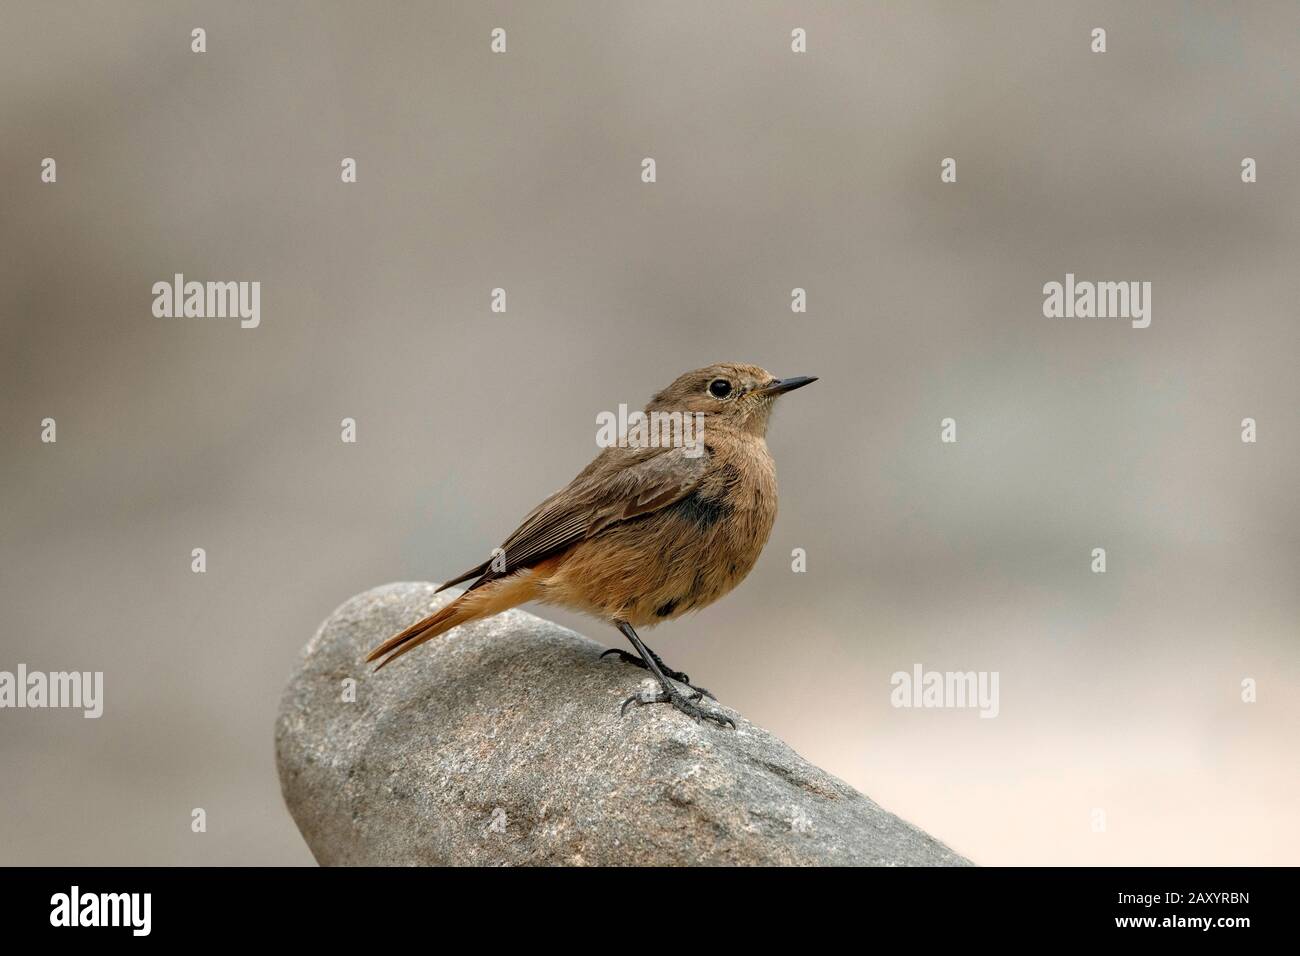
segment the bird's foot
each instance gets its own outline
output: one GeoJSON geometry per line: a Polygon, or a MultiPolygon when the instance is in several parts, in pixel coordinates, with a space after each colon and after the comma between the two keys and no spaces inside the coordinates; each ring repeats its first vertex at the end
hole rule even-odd
{"type": "Polygon", "coordinates": [[[603,659],[611,655],[617,656],[622,662],[643,668],[647,668],[645,661],[640,657],[617,648],[609,648],[600,655],[598,659],[603,659]]]}
{"type": "Polygon", "coordinates": [[[671,703],[675,709],[698,721],[702,719],[713,721],[722,726],[736,727],[733,719],[721,712],[703,708],[692,702],[701,698],[697,695],[690,699],[680,693],[668,681],[662,681],[660,692],[650,696],[635,694],[626,699],[621,706],[620,715],[624,716],[628,707],[634,703],[638,706],[654,703],[671,703]]]}
{"type": "MultiPolygon", "coordinates": [[[[695,686],[691,683],[688,675],[665,666],[661,660],[658,663],[665,676],[690,688],[693,693],[689,696],[689,700],[700,700],[703,696],[716,700],[715,695],[705,688],[695,686]]],[[[601,659],[610,655],[615,655],[623,662],[645,669],[649,669],[647,664],[641,657],[616,648],[612,648],[605,651],[600,655],[601,659]]]]}

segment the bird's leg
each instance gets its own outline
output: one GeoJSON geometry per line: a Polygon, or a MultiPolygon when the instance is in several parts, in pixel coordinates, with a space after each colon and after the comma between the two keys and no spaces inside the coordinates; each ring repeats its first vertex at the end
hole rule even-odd
{"type": "MultiPolygon", "coordinates": [[[[682,672],[671,669],[649,646],[641,642],[640,646],[648,653],[649,659],[654,661],[666,677],[692,688],[694,692],[690,699],[697,700],[703,695],[716,700],[715,696],[707,689],[692,684],[688,675],[682,672]]],[[[600,656],[601,660],[608,655],[615,655],[623,662],[645,669],[649,669],[646,659],[616,648],[606,649],[600,656]]]]}
{"type": "MultiPolygon", "coordinates": [[[[658,702],[669,702],[676,709],[697,720],[702,718],[712,720],[721,725],[735,726],[734,721],[725,714],[701,708],[681,694],[672,683],[659,658],[643,644],[630,624],[626,622],[616,622],[616,626],[628,639],[640,655],[641,666],[647,667],[660,683],[661,691],[653,697],[643,698],[639,695],[633,695],[623,702],[620,712],[625,714],[627,707],[635,702],[638,706],[658,702]]],[[[695,700],[699,700],[702,691],[688,684],[696,693],[695,700]]]]}

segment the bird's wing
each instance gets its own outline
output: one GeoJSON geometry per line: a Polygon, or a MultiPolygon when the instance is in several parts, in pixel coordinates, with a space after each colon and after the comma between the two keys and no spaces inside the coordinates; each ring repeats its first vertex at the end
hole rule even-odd
{"type": "Polygon", "coordinates": [[[499,569],[491,569],[492,559],[442,586],[443,588],[478,576],[471,590],[522,568],[526,568],[618,522],[656,511],[684,498],[697,486],[704,474],[708,456],[702,454],[688,456],[682,447],[658,448],[609,448],[563,490],[556,492],[530,513],[501,546],[504,553],[499,569]]]}

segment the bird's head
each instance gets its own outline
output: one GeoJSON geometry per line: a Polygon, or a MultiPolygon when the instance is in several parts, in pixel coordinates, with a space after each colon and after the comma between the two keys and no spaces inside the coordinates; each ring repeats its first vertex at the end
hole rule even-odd
{"type": "Polygon", "coordinates": [[[761,436],[765,434],[771,409],[778,396],[816,381],[816,377],[800,376],[781,379],[758,366],[730,363],[719,363],[683,374],[652,398],[645,411],[704,413],[711,424],[729,426],[761,436]]]}

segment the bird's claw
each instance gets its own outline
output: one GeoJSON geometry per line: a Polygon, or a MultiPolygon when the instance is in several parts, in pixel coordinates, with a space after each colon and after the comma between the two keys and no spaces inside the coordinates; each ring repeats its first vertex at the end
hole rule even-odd
{"type": "Polygon", "coordinates": [[[692,684],[686,674],[674,671],[665,671],[665,675],[671,679],[689,688],[692,693],[687,695],[689,700],[700,700],[706,697],[716,701],[716,697],[707,689],[692,684]]]}
{"type": "Polygon", "coordinates": [[[603,659],[608,656],[612,655],[616,655],[622,662],[645,668],[647,664],[638,656],[630,653],[618,648],[609,648],[600,654],[598,659],[603,659]]]}
{"type": "MultiPolygon", "coordinates": [[[[716,700],[716,696],[706,688],[698,687],[692,684],[687,674],[662,667],[663,673],[669,678],[690,688],[692,693],[688,699],[699,700],[705,697],[716,700]]],[[[617,648],[610,648],[601,653],[600,660],[612,654],[617,656],[622,662],[645,669],[649,668],[641,657],[617,648]]]]}
{"type": "MultiPolygon", "coordinates": [[[[675,709],[698,721],[702,719],[714,721],[720,726],[729,726],[735,730],[735,721],[725,714],[696,706],[691,700],[669,689],[665,689],[649,697],[636,694],[629,697],[621,704],[620,715],[625,716],[627,708],[634,703],[640,706],[652,703],[671,703],[675,709]]],[[[698,696],[692,699],[698,700],[698,696]]]]}

